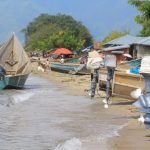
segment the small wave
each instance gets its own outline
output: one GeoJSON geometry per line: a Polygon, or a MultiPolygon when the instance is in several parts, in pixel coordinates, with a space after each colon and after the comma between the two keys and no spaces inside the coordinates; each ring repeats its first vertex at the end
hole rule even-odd
{"type": "Polygon", "coordinates": [[[115,125],[111,125],[108,130],[108,131],[105,132],[107,133],[104,133],[98,137],[99,142],[100,141],[103,140],[117,136],[121,136],[119,135],[119,131],[125,127],[126,126],[128,125],[126,124],[122,125],[119,125],[121,126],[115,125]],[[104,137],[104,135],[105,135],[105,136],[104,137]]]}
{"type": "Polygon", "coordinates": [[[75,138],[71,138],[73,139],[68,140],[62,144],[60,144],[54,149],[57,150],[81,150],[82,143],[79,139],[75,138]]]}
{"type": "Polygon", "coordinates": [[[114,136],[120,136],[119,134],[119,130],[120,130],[126,126],[128,125],[127,124],[123,125],[112,125],[108,126],[105,130],[104,128],[104,131],[100,131],[102,132],[96,135],[92,135],[82,139],[82,144],[88,143],[92,143],[90,144],[94,143],[98,143],[105,142],[109,139],[108,138],[116,137],[114,136]]]}
{"type": "Polygon", "coordinates": [[[22,94],[16,94],[12,96],[12,99],[13,103],[18,103],[28,100],[30,100],[28,99],[34,95],[34,93],[22,93],[24,94],[20,93],[22,94]]]}

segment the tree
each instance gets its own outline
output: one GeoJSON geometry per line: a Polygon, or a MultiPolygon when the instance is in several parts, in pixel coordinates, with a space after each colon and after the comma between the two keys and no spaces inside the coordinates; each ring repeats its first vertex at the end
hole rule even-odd
{"type": "Polygon", "coordinates": [[[135,17],[135,21],[139,24],[140,24],[144,27],[143,28],[140,33],[142,37],[143,36],[150,36],[150,1],[148,0],[128,0],[128,1],[130,4],[136,6],[134,7],[138,7],[137,8],[140,13],[140,15],[138,15],[135,17]]]}
{"type": "Polygon", "coordinates": [[[43,50],[47,50],[56,48],[60,47],[64,47],[73,50],[79,50],[92,44],[93,40],[93,38],[88,30],[82,23],[75,20],[70,16],[58,14],[59,15],[54,16],[46,14],[41,14],[39,17],[35,18],[35,20],[30,23],[29,24],[26,28],[22,30],[24,32],[26,39],[26,49],[29,50],[38,50],[36,49],[43,50]]]}
{"type": "Polygon", "coordinates": [[[121,37],[130,33],[130,31],[121,32],[119,31],[112,31],[109,35],[104,38],[103,42],[104,44],[108,42],[113,40],[114,39],[121,37]]]}

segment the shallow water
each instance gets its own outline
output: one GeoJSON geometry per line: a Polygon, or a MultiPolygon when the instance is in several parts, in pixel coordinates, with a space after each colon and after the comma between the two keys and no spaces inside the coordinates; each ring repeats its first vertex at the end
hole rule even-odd
{"type": "Polygon", "coordinates": [[[118,136],[118,130],[123,127],[123,123],[119,125],[112,124],[117,116],[113,116],[108,113],[106,113],[106,109],[104,109],[102,104],[94,100],[92,100],[87,97],[77,96],[73,96],[69,95],[59,87],[53,84],[49,81],[40,77],[30,76],[27,82],[24,90],[8,90],[0,91],[0,150],[104,150],[108,148],[105,142],[107,138],[114,136],[118,136]]]}

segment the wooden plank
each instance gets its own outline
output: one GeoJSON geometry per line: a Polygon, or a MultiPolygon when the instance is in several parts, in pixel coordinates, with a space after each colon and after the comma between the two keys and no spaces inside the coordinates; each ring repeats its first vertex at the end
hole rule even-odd
{"type": "Polygon", "coordinates": [[[130,96],[130,93],[134,90],[138,88],[142,88],[143,90],[144,86],[144,77],[143,79],[142,75],[130,74],[122,72],[116,71],[114,75],[114,78],[112,86],[112,94],[115,95],[120,95],[118,96],[130,99],[134,99],[130,96]]]}

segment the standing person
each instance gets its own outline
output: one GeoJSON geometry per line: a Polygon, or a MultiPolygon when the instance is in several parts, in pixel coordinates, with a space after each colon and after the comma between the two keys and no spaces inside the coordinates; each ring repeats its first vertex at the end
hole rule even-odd
{"type": "Polygon", "coordinates": [[[106,55],[104,62],[105,62],[105,66],[107,69],[107,74],[106,89],[106,96],[104,100],[102,101],[105,103],[104,107],[107,108],[108,108],[108,104],[110,103],[111,91],[111,83],[113,79],[115,69],[117,66],[117,60],[116,56],[112,54],[107,54],[109,55],[106,55]]]}
{"type": "Polygon", "coordinates": [[[3,79],[6,74],[6,71],[2,65],[0,63],[0,79],[3,79]]]}
{"type": "Polygon", "coordinates": [[[44,72],[43,66],[41,61],[40,56],[37,61],[38,65],[38,66],[37,70],[40,71],[44,72]]]}
{"type": "Polygon", "coordinates": [[[45,64],[45,71],[48,71],[50,68],[50,62],[48,58],[47,57],[45,64]]]}
{"type": "Polygon", "coordinates": [[[41,64],[40,56],[37,61],[39,67],[41,64]]]}
{"type": "Polygon", "coordinates": [[[64,61],[64,55],[61,55],[60,61],[63,65],[64,61]]]}
{"type": "Polygon", "coordinates": [[[102,53],[100,54],[95,50],[91,52],[89,52],[89,56],[87,64],[87,68],[91,70],[91,80],[89,94],[89,95],[92,99],[95,95],[97,84],[99,80],[99,75],[100,67],[103,67],[103,55],[102,53]]]}

